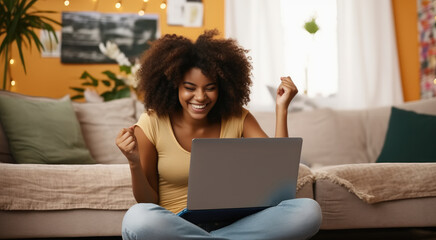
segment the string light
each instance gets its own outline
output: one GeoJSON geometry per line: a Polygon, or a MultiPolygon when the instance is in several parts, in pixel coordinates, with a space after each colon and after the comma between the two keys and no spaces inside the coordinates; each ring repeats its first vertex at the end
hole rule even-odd
{"type": "Polygon", "coordinates": [[[115,8],[119,9],[120,7],[121,9],[122,3],[121,5],[121,0],[120,0],[115,4],[115,8]]]}
{"type": "Polygon", "coordinates": [[[161,4],[160,3],[160,8],[163,9],[167,8],[166,7],[166,2],[167,1],[163,0],[161,4]]]}
{"type": "Polygon", "coordinates": [[[15,63],[15,61],[12,57],[9,61],[9,62],[11,65],[15,63]]]}
{"type": "Polygon", "coordinates": [[[436,79],[434,79],[434,83],[436,86],[436,79]]]}
{"type": "Polygon", "coordinates": [[[145,15],[145,12],[148,0],[144,0],[141,10],[138,11],[138,15],[142,16],[145,15]]]}
{"type": "Polygon", "coordinates": [[[70,3],[69,0],[65,0],[64,3],[65,6],[69,6],[70,3]]]}
{"type": "Polygon", "coordinates": [[[11,78],[10,84],[11,86],[15,86],[16,85],[16,81],[12,79],[11,78]]]}

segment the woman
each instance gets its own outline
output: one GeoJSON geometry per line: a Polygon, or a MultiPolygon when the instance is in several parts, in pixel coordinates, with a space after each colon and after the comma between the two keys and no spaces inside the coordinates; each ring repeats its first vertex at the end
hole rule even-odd
{"type": "MultiPolygon", "coordinates": [[[[307,239],[318,231],[321,221],[320,206],[312,199],[296,199],[284,201],[278,205],[241,219],[226,226],[208,226],[208,231],[175,215],[186,207],[191,142],[193,138],[238,138],[267,137],[251,113],[242,107],[249,102],[251,65],[246,56],[247,51],[237,45],[233,39],[215,39],[216,31],[207,31],[198,38],[195,43],[181,36],[167,35],[156,41],[145,54],[139,76],[140,80],[139,89],[144,92],[144,102],[147,112],[143,113],[135,127],[122,130],[116,140],[117,145],[129,161],[132,178],[133,193],[138,203],[129,209],[123,220],[123,239],[307,239]]],[[[277,91],[276,108],[276,137],[288,137],[287,124],[287,109],[292,99],[298,91],[290,77],[283,77],[277,91]]]]}

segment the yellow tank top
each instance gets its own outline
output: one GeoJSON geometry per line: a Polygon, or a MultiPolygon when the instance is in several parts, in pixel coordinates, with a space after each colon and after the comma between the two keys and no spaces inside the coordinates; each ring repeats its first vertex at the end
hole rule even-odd
{"type": "MultiPolygon", "coordinates": [[[[151,143],[155,145],[158,155],[159,192],[159,205],[169,210],[175,214],[186,208],[187,202],[187,191],[190,161],[190,153],[181,147],[174,135],[169,116],[159,117],[153,112],[150,113],[143,113],[137,123],[151,143]]],[[[221,122],[220,138],[238,138],[242,137],[243,128],[243,124],[248,111],[245,108],[241,117],[232,117],[221,122]]]]}

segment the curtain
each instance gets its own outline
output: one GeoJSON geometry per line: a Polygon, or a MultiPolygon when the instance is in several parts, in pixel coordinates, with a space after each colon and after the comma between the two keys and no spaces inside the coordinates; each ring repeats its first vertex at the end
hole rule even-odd
{"type": "Polygon", "coordinates": [[[226,0],[225,25],[226,33],[226,37],[236,39],[243,48],[250,50],[248,54],[252,60],[253,69],[252,74],[253,85],[251,89],[250,102],[247,108],[255,110],[275,111],[275,104],[274,99],[266,86],[273,86],[277,87],[280,82],[280,78],[283,74],[283,40],[280,13],[280,0],[226,0]]]}
{"type": "MultiPolygon", "coordinates": [[[[328,98],[317,98],[313,99],[320,106],[342,109],[358,109],[396,104],[403,102],[395,35],[393,14],[391,0],[337,0],[338,42],[338,93],[328,98]]],[[[289,74],[292,78],[292,73],[283,73],[283,66],[284,54],[293,54],[283,52],[284,37],[281,20],[280,0],[226,0],[225,26],[226,32],[226,37],[234,38],[245,48],[250,50],[253,66],[253,84],[249,109],[274,111],[274,101],[267,87],[272,86],[278,86],[280,76],[289,74]]]]}
{"type": "Polygon", "coordinates": [[[338,0],[338,71],[338,82],[337,107],[347,109],[354,109],[383,106],[402,103],[403,99],[396,43],[394,21],[391,0],[338,0]]]}

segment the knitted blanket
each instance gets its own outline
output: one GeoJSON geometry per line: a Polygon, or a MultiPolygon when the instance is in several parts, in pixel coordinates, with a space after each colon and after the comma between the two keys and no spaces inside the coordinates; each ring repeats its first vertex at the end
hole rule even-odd
{"type": "MultiPolygon", "coordinates": [[[[51,210],[84,209],[121,210],[126,210],[136,203],[132,191],[130,170],[128,164],[106,164],[84,165],[56,165],[34,164],[0,164],[0,210],[51,210]]],[[[314,178],[309,168],[303,165],[300,165],[297,187],[297,191],[302,188],[305,184],[312,184],[314,178]]]]}
{"type": "Polygon", "coordinates": [[[330,166],[317,169],[312,171],[315,176],[315,181],[321,179],[328,180],[344,187],[350,192],[354,194],[367,203],[375,203],[393,200],[426,197],[436,197],[436,163],[369,163],[367,164],[353,164],[330,166]]]}

